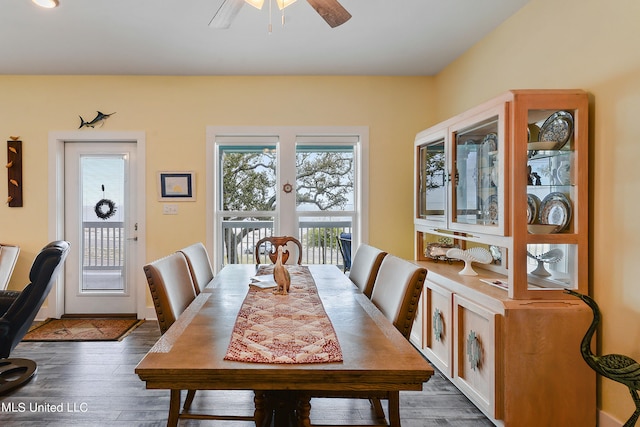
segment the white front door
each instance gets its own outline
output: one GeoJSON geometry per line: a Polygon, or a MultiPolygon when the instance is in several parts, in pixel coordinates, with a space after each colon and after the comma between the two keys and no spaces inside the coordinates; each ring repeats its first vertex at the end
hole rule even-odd
{"type": "Polygon", "coordinates": [[[136,198],[136,142],[64,142],[64,157],[64,221],[65,239],[71,243],[73,249],[67,258],[65,271],[64,314],[136,314],[135,264],[137,234],[136,203],[132,203],[136,198]]]}

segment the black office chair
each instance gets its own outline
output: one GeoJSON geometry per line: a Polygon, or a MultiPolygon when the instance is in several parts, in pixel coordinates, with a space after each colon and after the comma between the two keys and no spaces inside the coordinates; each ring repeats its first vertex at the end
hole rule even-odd
{"type": "Polygon", "coordinates": [[[9,358],[11,352],[28,331],[41,306],[48,295],[69,251],[70,245],[65,241],[54,241],[45,246],[36,257],[32,265],[29,276],[30,283],[21,291],[6,291],[0,292],[0,304],[2,316],[0,320],[0,395],[3,395],[29,381],[38,369],[35,362],[27,359],[9,358]]]}

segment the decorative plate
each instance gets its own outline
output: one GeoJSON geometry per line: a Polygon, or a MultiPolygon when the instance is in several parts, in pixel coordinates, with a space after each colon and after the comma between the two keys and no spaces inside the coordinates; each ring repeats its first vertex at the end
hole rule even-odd
{"type": "Polygon", "coordinates": [[[488,133],[484,138],[482,143],[484,148],[487,150],[483,150],[484,152],[488,154],[497,151],[498,143],[498,135],[495,133],[488,133]]]}
{"type": "Polygon", "coordinates": [[[535,195],[531,194],[527,194],[527,223],[532,224],[536,222],[538,217],[538,212],[540,204],[540,199],[535,195]]]}
{"type": "Polygon", "coordinates": [[[495,194],[488,197],[484,204],[485,212],[485,218],[492,224],[496,224],[498,220],[499,210],[498,198],[495,194]]]}
{"type": "Polygon", "coordinates": [[[568,111],[559,111],[549,116],[540,128],[539,141],[555,141],[558,143],[551,150],[559,150],[565,145],[570,138],[573,132],[573,117],[568,111]]]}
{"type": "Polygon", "coordinates": [[[571,202],[563,193],[557,192],[552,192],[543,199],[540,205],[540,209],[539,220],[541,224],[551,224],[559,226],[556,232],[564,231],[569,224],[571,217],[571,202]]]}
{"type": "Polygon", "coordinates": [[[451,261],[446,255],[447,251],[452,248],[459,248],[459,245],[439,243],[428,243],[425,249],[425,256],[434,260],[437,261],[441,260],[446,261],[451,261]]]}

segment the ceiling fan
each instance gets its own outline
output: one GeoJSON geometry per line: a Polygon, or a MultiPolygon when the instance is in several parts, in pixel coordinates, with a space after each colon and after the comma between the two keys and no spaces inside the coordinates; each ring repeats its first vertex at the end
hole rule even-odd
{"type": "MultiPolygon", "coordinates": [[[[351,14],[336,0],[306,0],[326,22],[333,28],[343,24],[351,18],[351,14]]],[[[224,0],[216,13],[208,25],[218,29],[225,29],[229,28],[232,22],[244,4],[247,3],[251,4],[261,9],[263,1],[249,0],[224,0]]],[[[282,9],[296,0],[277,0],[278,6],[282,9]]]]}

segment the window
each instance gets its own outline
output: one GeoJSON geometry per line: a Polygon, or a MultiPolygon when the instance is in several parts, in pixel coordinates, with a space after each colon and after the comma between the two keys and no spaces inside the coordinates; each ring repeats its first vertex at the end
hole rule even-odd
{"type": "Polygon", "coordinates": [[[327,263],[340,265],[344,263],[338,245],[338,237],[343,233],[350,233],[355,243],[366,238],[366,217],[361,207],[366,205],[366,157],[368,132],[367,128],[231,128],[209,127],[208,132],[208,180],[210,184],[208,194],[209,245],[213,254],[216,270],[228,263],[254,263],[255,244],[260,238],[271,235],[292,235],[301,240],[303,247],[303,263],[327,263]]]}

